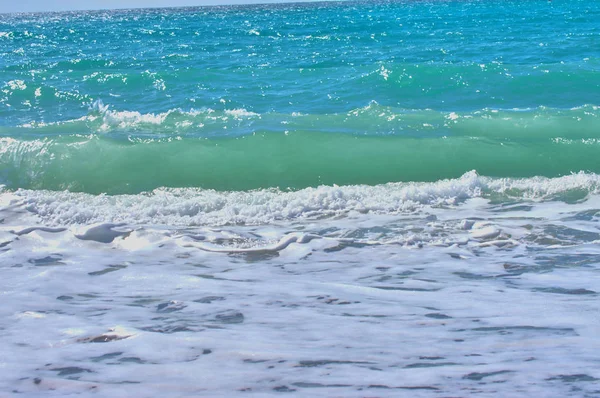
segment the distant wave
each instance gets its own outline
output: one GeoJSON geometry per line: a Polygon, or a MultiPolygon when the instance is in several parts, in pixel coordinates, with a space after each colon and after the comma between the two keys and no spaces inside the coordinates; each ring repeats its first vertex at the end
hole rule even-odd
{"type": "Polygon", "coordinates": [[[571,138],[600,138],[597,122],[600,117],[600,106],[591,104],[565,109],[544,107],[504,109],[485,108],[472,111],[440,111],[429,109],[404,109],[381,105],[374,101],[365,106],[344,112],[326,114],[280,113],[270,112],[261,114],[242,108],[218,110],[206,107],[198,109],[184,110],[178,108],[158,113],[144,113],[128,110],[117,110],[97,99],[91,104],[88,114],[79,118],[54,122],[28,122],[15,127],[8,126],[0,127],[0,134],[7,136],[17,133],[21,136],[28,133],[36,135],[45,134],[49,136],[68,133],[87,134],[114,132],[139,134],[143,137],[150,134],[161,133],[154,138],[160,139],[167,135],[183,135],[199,137],[224,136],[237,136],[268,132],[335,132],[366,136],[397,135],[429,138],[433,135],[444,135],[477,137],[516,138],[566,137],[571,138]]]}

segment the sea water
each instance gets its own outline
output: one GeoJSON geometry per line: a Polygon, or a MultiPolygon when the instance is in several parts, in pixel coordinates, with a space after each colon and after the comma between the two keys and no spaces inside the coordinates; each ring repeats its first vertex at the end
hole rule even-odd
{"type": "Polygon", "coordinates": [[[597,396],[600,392],[600,244],[600,2],[590,1],[450,1],[319,3],[0,15],[0,394],[35,397],[78,395],[137,397],[257,396],[430,397],[469,396],[597,396]]]}

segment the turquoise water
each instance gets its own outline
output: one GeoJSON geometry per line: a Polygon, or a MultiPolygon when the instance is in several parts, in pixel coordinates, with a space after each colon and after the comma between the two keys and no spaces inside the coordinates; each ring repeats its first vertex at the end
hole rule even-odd
{"type": "Polygon", "coordinates": [[[514,1],[510,0],[352,2],[0,15],[0,390],[20,396],[203,397],[274,396],[347,397],[597,397],[600,390],[598,322],[600,283],[600,1],[514,1]]]}
{"type": "Polygon", "coordinates": [[[599,172],[600,56],[598,49],[600,4],[588,1],[528,2],[446,1],[442,2],[358,2],[86,12],[55,14],[17,14],[0,16],[0,134],[2,141],[0,182],[10,188],[65,189],[95,193],[136,193],[160,187],[194,187],[235,190],[275,187],[296,189],[323,184],[375,184],[404,181],[428,181],[456,177],[471,170],[493,177],[559,176],[581,171],[599,172]]]}

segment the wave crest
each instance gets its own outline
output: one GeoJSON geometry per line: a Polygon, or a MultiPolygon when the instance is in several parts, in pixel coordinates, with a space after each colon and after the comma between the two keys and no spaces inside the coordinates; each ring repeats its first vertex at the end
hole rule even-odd
{"type": "Polygon", "coordinates": [[[534,201],[562,200],[569,199],[569,193],[578,192],[577,198],[600,193],[600,174],[580,173],[557,178],[536,177],[523,179],[493,178],[478,175],[475,171],[470,171],[459,178],[442,180],[429,183],[393,183],[378,185],[322,186],[294,191],[271,189],[221,192],[196,188],[162,188],[136,195],[94,195],[82,193],[24,190],[0,192],[0,204],[11,206],[40,219],[47,225],[91,224],[100,222],[184,226],[254,225],[271,223],[339,217],[349,217],[359,213],[382,214],[404,214],[418,212],[426,208],[459,206],[467,200],[478,198],[509,201],[516,199],[534,201]]]}

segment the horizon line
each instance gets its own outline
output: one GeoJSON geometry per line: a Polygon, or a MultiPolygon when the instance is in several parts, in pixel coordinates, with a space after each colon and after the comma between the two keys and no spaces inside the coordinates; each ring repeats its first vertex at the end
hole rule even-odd
{"type": "Polygon", "coordinates": [[[193,5],[176,5],[152,6],[142,7],[144,6],[122,7],[118,6],[106,8],[82,8],[70,9],[48,10],[24,11],[0,11],[0,15],[40,14],[74,13],[79,12],[123,11],[134,10],[159,9],[177,9],[213,7],[248,6],[254,6],[283,4],[327,3],[361,1],[359,0],[292,0],[288,1],[284,0],[266,1],[265,0],[247,1],[242,0],[238,1],[234,0],[230,2],[218,2],[193,5]]]}

